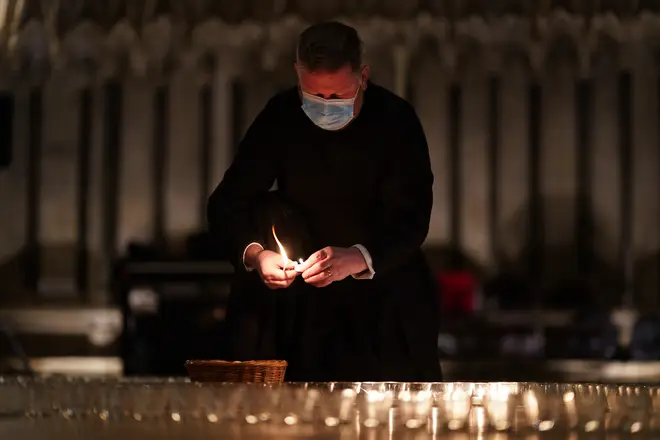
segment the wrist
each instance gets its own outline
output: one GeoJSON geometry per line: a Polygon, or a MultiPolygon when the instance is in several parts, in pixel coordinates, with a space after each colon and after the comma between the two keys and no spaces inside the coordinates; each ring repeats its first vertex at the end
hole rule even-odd
{"type": "Polygon", "coordinates": [[[354,265],[350,275],[357,275],[369,270],[368,265],[361,251],[357,248],[351,247],[351,251],[353,255],[354,265]]]}
{"type": "Polygon", "coordinates": [[[254,243],[247,248],[245,253],[244,264],[251,269],[257,268],[258,263],[258,256],[265,250],[261,245],[254,243]]]}

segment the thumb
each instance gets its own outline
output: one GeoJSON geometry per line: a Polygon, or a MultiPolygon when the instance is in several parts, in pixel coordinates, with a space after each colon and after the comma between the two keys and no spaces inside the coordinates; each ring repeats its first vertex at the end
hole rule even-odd
{"type": "Polygon", "coordinates": [[[288,280],[292,280],[298,276],[299,274],[300,273],[292,269],[286,269],[285,274],[285,275],[288,280]]]}

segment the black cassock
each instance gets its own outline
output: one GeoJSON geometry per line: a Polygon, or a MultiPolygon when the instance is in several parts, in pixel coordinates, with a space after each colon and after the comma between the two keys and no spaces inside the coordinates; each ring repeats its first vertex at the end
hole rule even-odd
{"type": "Polygon", "coordinates": [[[438,320],[437,292],[431,273],[420,248],[427,235],[432,205],[433,179],[426,140],[419,120],[410,104],[383,88],[371,83],[364,93],[364,104],[358,117],[342,131],[327,131],[316,127],[303,112],[297,89],[293,88],[273,97],[250,127],[231,166],[209,200],[208,215],[212,236],[230,244],[237,273],[233,287],[227,319],[228,329],[227,358],[239,360],[276,358],[288,360],[287,381],[441,381],[437,346],[438,320]],[[304,258],[326,246],[349,247],[356,244],[364,245],[372,257],[375,276],[369,280],[348,278],[323,288],[310,287],[299,276],[288,289],[270,290],[263,285],[256,273],[245,271],[241,261],[244,249],[250,242],[258,242],[277,252],[270,227],[274,226],[291,259],[304,258]],[[268,193],[276,181],[278,192],[268,193]]]}

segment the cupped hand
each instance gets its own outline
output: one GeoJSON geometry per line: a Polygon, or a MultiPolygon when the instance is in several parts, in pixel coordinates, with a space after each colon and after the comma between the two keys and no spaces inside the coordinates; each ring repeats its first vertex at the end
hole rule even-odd
{"type": "Polygon", "coordinates": [[[284,266],[281,255],[269,250],[262,250],[256,257],[256,268],[264,284],[271,289],[280,289],[289,287],[293,282],[298,274],[294,269],[295,264],[290,261],[284,266]]]}
{"type": "Polygon", "coordinates": [[[357,274],[362,272],[368,268],[363,256],[361,252],[356,248],[326,247],[312,254],[297,270],[302,273],[303,280],[308,283],[316,287],[325,287],[336,281],[340,281],[351,275],[357,274]]]}

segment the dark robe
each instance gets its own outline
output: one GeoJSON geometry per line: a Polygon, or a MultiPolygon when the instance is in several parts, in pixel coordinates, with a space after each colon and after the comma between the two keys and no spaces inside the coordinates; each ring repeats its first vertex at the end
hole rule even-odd
{"type": "Polygon", "coordinates": [[[441,379],[437,345],[438,321],[437,291],[431,273],[420,248],[427,235],[432,205],[433,178],[425,136],[417,115],[410,104],[383,88],[371,83],[364,93],[364,103],[359,115],[342,131],[325,131],[315,126],[303,112],[297,89],[292,88],[272,98],[250,127],[239,148],[236,158],[209,200],[208,217],[212,235],[229,240],[238,274],[228,315],[230,355],[236,358],[279,358],[289,361],[287,380],[327,381],[436,381],[441,379]],[[362,244],[372,256],[375,277],[370,280],[356,280],[350,277],[323,288],[311,287],[299,277],[288,289],[272,291],[261,285],[257,273],[245,273],[241,260],[246,244],[259,242],[276,251],[269,242],[270,212],[267,193],[276,180],[279,187],[275,211],[295,212],[296,222],[278,237],[288,249],[290,242],[301,241],[291,258],[304,257],[326,246],[349,247],[355,244],[362,244]]]}

